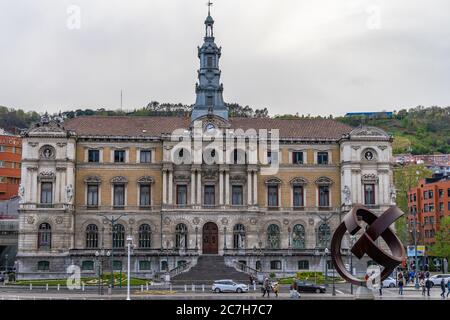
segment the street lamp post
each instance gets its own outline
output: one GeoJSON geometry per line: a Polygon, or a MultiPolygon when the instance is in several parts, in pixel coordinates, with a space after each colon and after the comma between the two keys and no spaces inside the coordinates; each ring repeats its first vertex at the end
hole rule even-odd
{"type": "MultiPolygon", "coordinates": [[[[352,248],[355,242],[356,238],[356,236],[355,235],[351,235],[350,238],[351,248],[349,249],[350,259],[350,272],[353,276],[353,264],[352,260],[353,255],[350,249],[352,248]]],[[[353,296],[353,283],[351,283],[351,293],[353,296]]]]}
{"type": "Polygon", "coordinates": [[[130,266],[131,264],[131,249],[133,237],[129,236],[128,235],[127,240],[128,257],[127,264],[127,300],[131,300],[130,295],[130,284],[131,276],[130,278],[131,272],[130,273],[131,268],[130,266]]]}
{"type": "Polygon", "coordinates": [[[8,272],[8,254],[5,254],[5,271],[8,272]]]}
{"type": "Polygon", "coordinates": [[[109,257],[110,256],[110,252],[109,250],[105,251],[102,246],[102,249],[95,252],[95,256],[97,257],[98,265],[98,272],[99,282],[98,287],[99,295],[103,295],[103,261],[105,256],[109,257]]]}
{"type": "Polygon", "coordinates": [[[419,289],[420,286],[419,285],[417,274],[418,270],[418,266],[417,247],[417,223],[416,214],[417,216],[416,210],[413,210],[414,228],[413,235],[414,233],[414,241],[415,259],[415,289],[419,289]]]}

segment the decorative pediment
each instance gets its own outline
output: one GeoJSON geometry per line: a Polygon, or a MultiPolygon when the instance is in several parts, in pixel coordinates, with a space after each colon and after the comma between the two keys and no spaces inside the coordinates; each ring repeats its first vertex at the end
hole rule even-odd
{"type": "Polygon", "coordinates": [[[206,170],[202,172],[202,179],[205,181],[216,181],[218,178],[217,170],[210,169],[206,169],[206,170]]]}
{"type": "Polygon", "coordinates": [[[45,180],[55,180],[56,176],[54,172],[50,170],[44,170],[40,172],[38,178],[40,181],[45,180]]]}
{"type": "Polygon", "coordinates": [[[140,184],[153,184],[155,182],[153,177],[149,176],[145,176],[141,177],[136,181],[140,184]]]}
{"type": "Polygon", "coordinates": [[[126,178],[122,176],[118,176],[116,177],[115,177],[111,179],[111,183],[115,184],[122,183],[128,183],[128,182],[127,178],[126,178]]]}
{"type": "Polygon", "coordinates": [[[233,183],[240,183],[245,184],[247,180],[246,176],[244,175],[230,175],[230,182],[233,183]]]}
{"type": "Polygon", "coordinates": [[[270,177],[272,178],[268,178],[265,180],[265,184],[268,185],[280,185],[282,184],[282,180],[276,177],[270,177]]]}
{"type": "Polygon", "coordinates": [[[387,140],[391,138],[391,136],[381,129],[376,127],[366,126],[360,126],[350,132],[350,139],[353,138],[374,138],[378,139],[382,138],[387,140]]]}
{"type": "Polygon", "coordinates": [[[191,176],[187,174],[175,174],[174,177],[174,181],[177,182],[186,182],[186,183],[190,182],[191,178],[191,176]]]}
{"type": "Polygon", "coordinates": [[[316,179],[315,184],[318,186],[329,186],[333,184],[333,180],[329,179],[331,178],[325,177],[318,177],[320,178],[316,179]]]}
{"type": "Polygon", "coordinates": [[[46,114],[42,116],[40,122],[35,124],[33,127],[23,133],[24,136],[29,137],[38,136],[53,137],[55,136],[60,137],[64,137],[70,135],[72,133],[65,129],[63,125],[63,119],[58,116],[49,116],[46,112],[46,114]]]}
{"type": "Polygon", "coordinates": [[[378,176],[375,174],[363,174],[361,178],[362,182],[365,183],[377,183],[378,181],[378,176]]]}
{"type": "Polygon", "coordinates": [[[90,184],[101,184],[102,181],[100,177],[96,176],[89,176],[84,179],[84,181],[85,183],[90,184]]]}
{"type": "Polygon", "coordinates": [[[300,177],[297,177],[293,179],[290,182],[291,185],[299,185],[303,186],[308,184],[308,180],[304,178],[300,177]]]}

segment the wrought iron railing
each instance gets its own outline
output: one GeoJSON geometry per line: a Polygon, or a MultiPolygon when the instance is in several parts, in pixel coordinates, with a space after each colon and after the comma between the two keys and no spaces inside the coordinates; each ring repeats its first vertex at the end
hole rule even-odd
{"type": "Polygon", "coordinates": [[[233,260],[232,263],[233,263],[233,267],[238,271],[246,273],[255,277],[256,279],[259,271],[256,269],[250,267],[244,263],[240,262],[236,260],[233,260]]]}
{"type": "Polygon", "coordinates": [[[180,265],[173,269],[172,269],[168,272],[171,278],[176,276],[184,272],[188,271],[191,267],[191,262],[187,262],[180,265]]]}

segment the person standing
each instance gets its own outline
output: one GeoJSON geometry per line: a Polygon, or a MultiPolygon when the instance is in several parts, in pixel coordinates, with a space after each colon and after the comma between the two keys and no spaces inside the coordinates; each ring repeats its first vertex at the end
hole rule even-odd
{"type": "Polygon", "coordinates": [[[425,296],[426,291],[425,282],[424,278],[421,278],[419,284],[422,289],[422,296],[425,296]]]}
{"type": "Polygon", "coordinates": [[[274,287],[273,285],[273,290],[276,296],[277,298],[278,296],[279,290],[279,286],[278,282],[275,282],[274,287]]]}
{"type": "Polygon", "coordinates": [[[404,282],[404,278],[402,273],[399,273],[398,278],[399,295],[403,295],[403,288],[404,282]]]}
{"type": "Polygon", "coordinates": [[[441,297],[445,299],[445,290],[446,292],[445,278],[442,278],[441,281],[440,285],[441,289],[441,297]]]}
{"type": "Polygon", "coordinates": [[[430,290],[432,286],[432,282],[428,277],[425,282],[425,284],[427,291],[427,295],[429,298],[430,294],[430,290]]]}
{"type": "Polygon", "coordinates": [[[264,285],[263,283],[264,289],[263,296],[264,298],[267,292],[267,296],[269,299],[270,295],[270,283],[268,278],[266,277],[264,281],[264,285]]]}

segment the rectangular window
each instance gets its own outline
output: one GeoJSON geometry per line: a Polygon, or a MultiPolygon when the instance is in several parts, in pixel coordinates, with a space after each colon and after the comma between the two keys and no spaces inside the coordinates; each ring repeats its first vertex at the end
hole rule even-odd
{"type": "Polygon", "coordinates": [[[430,204],[429,207],[429,212],[434,212],[434,204],[430,204]]]}
{"type": "Polygon", "coordinates": [[[319,189],[319,207],[329,207],[330,203],[329,198],[329,187],[327,186],[320,186],[319,189]]]}
{"type": "Polygon", "coordinates": [[[447,191],[447,196],[450,197],[450,187],[447,191]]]}
{"type": "Polygon", "coordinates": [[[445,203],[441,202],[439,204],[439,210],[440,212],[444,211],[444,204],[445,203]]]}
{"type": "Polygon", "coordinates": [[[81,266],[82,271],[93,271],[94,269],[94,262],[89,260],[85,261],[82,262],[82,268],[81,266]]]}
{"type": "Polygon", "coordinates": [[[448,202],[448,210],[450,210],[450,202],[448,202]]]}
{"type": "Polygon", "coordinates": [[[177,193],[176,197],[177,205],[183,206],[187,205],[187,186],[185,185],[177,185],[177,193]]]}
{"type": "Polygon", "coordinates": [[[232,186],[232,205],[243,205],[243,187],[241,186],[232,186]]]}
{"type": "Polygon", "coordinates": [[[50,182],[42,182],[41,185],[41,203],[44,204],[52,204],[52,183],[50,182]]]}
{"type": "Polygon", "coordinates": [[[0,167],[4,167],[4,161],[0,161],[0,167]]]}
{"type": "Polygon", "coordinates": [[[122,261],[118,260],[114,260],[113,263],[113,269],[114,271],[118,271],[122,270],[122,261]]]}
{"type": "Polygon", "coordinates": [[[293,152],[292,155],[292,163],[295,164],[303,164],[303,152],[293,152]]]}
{"type": "Polygon", "coordinates": [[[428,192],[429,194],[429,199],[432,199],[434,195],[434,194],[433,190],[429,190],[428,192]]]}
{"type": "Polygon", "coordinates": [[[0,146],[0,152],[5,152],[5,146],[1,145],[0,146]]]}
{"type": "Polygon", "coordinates": [[[126,159],[126,151],[124,150],[115,150],[114,153],[114,162],[117,163],[124,163],[126,159]]]}
{"type": "Polygon", "coordinates": [[[92,149],[93,150],[88,150],[88,162],[93,163],[98,163],[100,160],[100,152],[101,151],[92,149]]]}
{"type": "Polygon", "coordinates": [[[213,57],[209,56],[207,58],[207,67],[213,67],[213,57]]]}
{"type": "Polygon", "coordinates": [[[207,205],[215,205],[215,186],[205,186],[204,189],[204,204],[207,205]]]}
{"type": "Polygon", "coordinates": [[[368,205],[375,205],[375,185],[373,184],[365,184],[364,187],[364,194],[365,204],[368,205]]]}
{"type": "Polygon", "coordinates": [[[425,204],[423,210],[423,212],[429,212],[429,208],[428,204],[425,204]]]}
{"type": "Polygon", "coordinates": [[[424,191],[423,193],[423,197],[424,199],[428,199],[428,191],[424,191]]]}
{"type": "Polygon", "coordinates": [[[279,206],[278,201],[278,186],[274,185],[276,186],[268,186],[268,206],[271,207],[277,207],[279,206]]]}
{"type": "Polygon", "coordinates": [[[328,152],[318,152],[317,155],[317,163],[323,165],[329,164],[328,163],[328,152]]]}
{"type": "Polygon", "coordinates": [[[147,207],[151,205],[151,186],[148,184],[144,184],[140,185],[140,206],[143,207],[147,207]]]}
{"type": "Polygon", "coordinates": [[[152,162],[151,155],[151,150],[141,150],[140,153],[140,163],[150,163],[152,162]]]}
{"type": "Polygon", "coordinates": [[[140,261],[139,262],[139,270],[142,271],[146,271],[151,270],[151,263],[150,261],[146,261],[142,260],[140,261]]]}
{"type": "Polygon", "coordinates": [[[442,198],[444,195],[444,190],[443,189],[439,189],[439,198],[442,198]]]}
{"type": "Polygon", "coordinates": [[[416,202],[417,198],[416,194],[414,194],[413,197],[414,202],[416,202]]]}
{"type": "Polygon", "coordinates": [[[309,261],[307,260],[299,260],[298,263],[298,270],[309,270],[309,261]]]}
{"type": "Polygon", "coordinates": [[[121,184],[117,184],[113,186],[114,190],[114,206],[117,207],[123,207],[125,204],[125,185],[121,184]]]}
{"type": "Polygon", "coordinates": [[[270,265],[271,270],[281,270],[281,261],[277,260],[273,261],[272,262],[271,260],[270,265]]]}
{"type": "Polygon", "coordinates": [[[98,185],[88,185],[87,190],[87,205],[90,207],[97,207],[98,205],[98,185]]]}
{"type": "Polygon", "coordinates": [[[49,271],[49,267],[50,265],[49,261],[39,261],[38,264],[38,271],[49,271]]]}
{"type": "Polygon", "coordinates": [[[302,186],[294,186],[293,189],[293,206],[296,208],[300,207],[304,207],[303,188],[302,186]]]}
{"type": "Polygon", "coordinates": [[[206,99],[206,106],[212,106],[213,104],[213,97],[211,96],[207,96],[206,99]]]}

